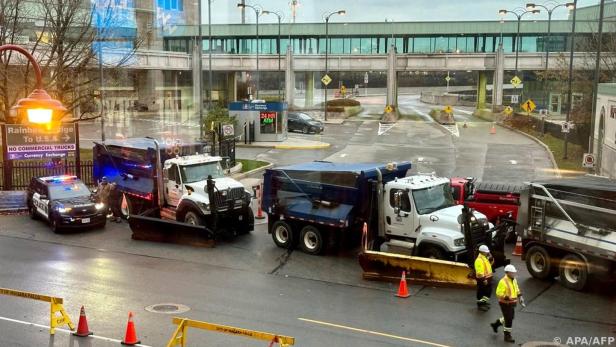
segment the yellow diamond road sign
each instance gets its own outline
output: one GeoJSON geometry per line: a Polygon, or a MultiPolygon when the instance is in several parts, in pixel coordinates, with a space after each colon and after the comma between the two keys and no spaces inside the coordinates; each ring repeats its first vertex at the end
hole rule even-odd
{"type": "Polygon", "coordinates": [[[453,110],[451,106],[447,105],[444,109],[443,111],[448,114],[454,113],[453,112],[453,110]]]}
{"type": "Polygon", "coordinates": [[[389,113],[393,112],[393,110],[392,106],[388,105],[387,105],[384,110],[386,112],[384,113],[389,113]]]}
{"type": "Polygon", "coordinates": [[[522,81],[518,76],[514,76],[510,81],[514,88],[517,88],[522,82],[522,81]]]}
{"type": "Polygon", "coordinates": [[[326,74],[322,77],[322,79],[321,80],[323,84],[327,85],[326,86],[330,84],[332,80],[331,77],[326,74]]]}
{"type": "Polygon", "coordinates": [[[511,106],[507,106],[504,110],[504,113],[507,115],[511,115],[513,112],[513,108],[511,106]]]}
{"type": "Polygon", "coordinates": [[[533,111],[536,107],[535,103],[530,99],[529,99],[521,105],[522,109],[527,112],[529,113],[533,111]]]}

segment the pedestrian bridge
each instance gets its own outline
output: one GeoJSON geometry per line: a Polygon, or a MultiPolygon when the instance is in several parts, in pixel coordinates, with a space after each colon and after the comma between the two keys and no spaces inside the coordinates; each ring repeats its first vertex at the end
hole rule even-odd
{"type": "MultiPolygon", "coordinates": [[[[395,71],[442,71],[459,70],[488,71],[496,69],[496,53],[444,53],[440,54],[396,54],[395,71]]],[[[136,51],[132,64],[126,64],[127,68],[154,70],[177,70],[186,71],[192,69],[192,58],[190,54],[161,51],[136,51]]],[[[388,55],[328,55],[329,71],[386,71],[388,55]]],[[[216,54],[212,56],[212,71],[257,71],[257,60],[255,55],[216,54]]],[[[325,66],[325,55],[295,55],[293,59],[293,71],[323,71],[325,66]]],[[[545,53],[520,53],[518,59],[518,70],[541,70],[545,68],[546,60],[545,53]]],[[[574,68],[579,69],[594,69],[594,53],[577,52],[574,56],[574,68]]],[[[569,59],[569,53],[551,53],[549,59],[549,69],[568,69],[569,59]]],[[[277,55],[261,55],[259,59],[259,70],[266,71],[275,71],[279,69],[279,59],[277,55]]],[[[515,70],[515,54],[504,54],[504,70],[515,70]]],[[[286,57],[283,53],[280,58],[280,70],[286,70],[286,57]]],[[[203,55],[203,69],[209,70],[209,60],[207,55],[203,55]]]]}

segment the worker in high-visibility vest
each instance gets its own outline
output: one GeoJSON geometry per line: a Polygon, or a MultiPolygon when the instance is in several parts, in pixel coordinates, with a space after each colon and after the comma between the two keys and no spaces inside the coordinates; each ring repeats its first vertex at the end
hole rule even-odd
{"type": "Polygon", "coordinates": [[[489,248],[485,245],[481,245],[478,250],[479,254],[476,259],[474,264],[477,287],[476,297],[477,301],[477,306],[479,310],[486,311],[490,309],[490,300],[492,289],[492,281],[493,273],[492,269],[493,259],[490,254],[489,248]]]}
{"type": "Polygon", "coordinates": [[[514,317],[514,311],[518,301],[519,300],[522,307],[526,306],[517,282],[515,278],[517,270],[512,264],[505,266],[505,275],[499,282],[496,291],[503,317],[490,324],[494,332],[497,333],[499,326],[504,325],[504,341],[507,342],[514,343],[515,341],[512,336],[512,325],[514,317]]]}

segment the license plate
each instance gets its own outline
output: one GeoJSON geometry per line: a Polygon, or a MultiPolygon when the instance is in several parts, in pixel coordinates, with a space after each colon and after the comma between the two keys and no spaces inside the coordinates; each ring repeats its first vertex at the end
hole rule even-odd
{"type": "Polygon", "coordinates": [[[90,218],[84,218],[81,220],[82,224],[90,223],[90,218]]]}

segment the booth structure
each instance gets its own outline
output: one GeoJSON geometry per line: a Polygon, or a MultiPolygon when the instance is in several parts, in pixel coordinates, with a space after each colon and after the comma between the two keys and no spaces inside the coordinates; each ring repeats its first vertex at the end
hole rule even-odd
{"type": "Polygon", "coordinates": [[[288,130],[287,129],[287,103],[275,102],[233,102],[229,104],[229,115],[237,120],[237,126],[235,129],[235,136],[242,136],[246,142],[281,142],[287,139],[288,130]]]}

